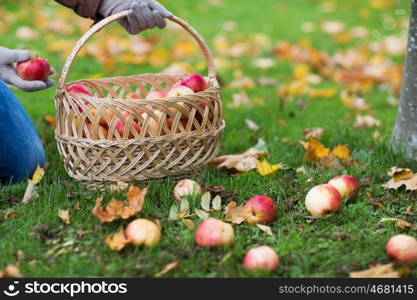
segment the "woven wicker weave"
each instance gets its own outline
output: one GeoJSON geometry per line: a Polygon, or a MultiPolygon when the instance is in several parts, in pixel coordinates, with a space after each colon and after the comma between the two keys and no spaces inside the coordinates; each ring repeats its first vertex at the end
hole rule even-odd
{"type": "Polygon", "coordinates": [[[203,39],[187,23],[176,17],[169,18],[180,25],[196,39],[208,63],[208,74],[209,88],[204,91],[186,96],[157,99],[138,100],[134,97],[145,98],[150,91],[167,91],[172,85],[188,74],[148,74],[126,77],[119,77],[91,80],[81,80],[76,82],[89,87],[94,96],[67,92],[66,80],[71,66],[82,47],[95,33],[112,22],[126,16],[129,11],[125,11],[107,18],[96,24],[83,36],[73,49],[64,66],[55,100],[57,115],[56,137],[59,151],[68,174],[77,180],[91,182],[145,180],[172,175],[176,176],[193,172],[201,172],[216,156],[219,149],[220,137],[225,125],[223,119],[219,85],[217,81],[215,68],[211,54],[203,39]],[[124,129],[121,133],[116,128],[121,121],[125,124],[124,129]]]}

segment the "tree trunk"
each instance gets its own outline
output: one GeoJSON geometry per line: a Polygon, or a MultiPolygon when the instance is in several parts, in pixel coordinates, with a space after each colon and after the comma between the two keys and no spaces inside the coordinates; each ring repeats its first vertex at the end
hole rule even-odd
{"type": "Polygon", "coordinates": [[[417,160],[417,0],[412,0],[411,8],[408,47],[407,56],[405,64],[402,89],[401,93],[400,104],[392,138],[394,149],[398,151],[403,151],[405,155],[409,158],[417,160]]]}

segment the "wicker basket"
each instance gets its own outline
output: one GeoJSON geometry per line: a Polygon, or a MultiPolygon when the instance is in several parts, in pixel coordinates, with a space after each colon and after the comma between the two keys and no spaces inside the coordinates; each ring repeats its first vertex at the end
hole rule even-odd
{"type": "Polygon", "coordinates": [[[65,169],[71,177],[84,182],[93,183],[111,181],[147,180],[151,178],[159,178],[172,175],[176,176],[194,172],[199,174],[216,156],[219,149],[221,134],[225,126],[222,116],[222,107],[219,85],[216,78],[216,71],[209,49],[199,34],[184,21],[176,17],[169,18],[192,35],[199,45],[208,63],[208,89],[191,95],[158,99],[139,100],[134,98],[133,93],[144,99],[150,91],[166,91],[175,83],[189,74],[146,74],[127,77],[118,77],[93,80],[81,80],[76,82],[89,87],[93,96],[65,91],[69,84],[65,83],[72,63],[84,44],[96,33],[111,22],[127,16],[128,10],[109,17],[94,25],[78,42],[69,56],[63,69],[55,99],[57,114],[56,136],[59,152],[64,162],[65,169]]]}

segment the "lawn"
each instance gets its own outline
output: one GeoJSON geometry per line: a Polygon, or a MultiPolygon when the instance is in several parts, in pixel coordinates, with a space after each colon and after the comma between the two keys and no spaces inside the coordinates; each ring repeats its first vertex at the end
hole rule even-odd
{"type": "MultiPolygon", "coordinates": [[[[344,105],[340,98],[345,86],[323,76],[315,89],[329,88],[337,91],[333,96],[315,98],[295,93],[286,97],[277,91],[292,83],[299,62],[279,58],[274,50],[281,40],[300,45],[309,44],[313,48],[331,55],[344,49],[355,49],[372,42],[381,42],[373,32],[377,31],[387,38],[400,31],[409,14],[395,15],[396,10],[408,10],[409,1],[261,0],[256,1],[242,0],[180,1],[162,1],[176,15],[186,20],[206,39],[218,63],[227,126],[222,139],[221,155],[240,153],[255,145],[260,137],[265,140],[271,163],[284,163],[288,168],[263,177],[254,170],[239,176],[231,176],[226,172],[211,168],[199,176],[190,176],[205,186],[223,186],[222,199],[224,205],[233,200],[242,205],[254,194],[265,194],[278,202],[278,218],[271,226],[273,237],[248,224],[234,225],[236,240],[231,248],[202,249],[194,244],[194,232],[181,223],[168,220],[169,209],[173,202],[172,190],[176,183],[175,179],[157,180],[134,185],[149,190],[141,216],[160,220],[163,229],[161,242],[153,248],[127,247],[119,252],[109,249],[103,239],[128,223],[120,220],[104,225],[90,213],[96,200],[103,193],[84,188],[66,174],[56,147],[53,130],[44,121],[44,115],[54,115],[54,88],[37,93],[15,92],[34,121],[47,151],[48,163],[46,174],[38,186],[39,197],[28,204],[20,204],[27,183],[0,187],[0,269],[18,260],[21,273],[28,277],[151,277],[169,263],[178,260],[181,266],[163,276],[172,277],[347,277],[349,272],[367,269],[370,265],[389,263],[384,247],[390,236],[403,232],[417,236],[411,229],[400,229],[391,222],[378,222],[383,218],[400,218],[417,225],[417,204],[415,192],[386,190],[381,185],[390,179],[385,173],[393,166],[405,167],[417,170],[417,163],[392,152],[389,141],[396,115],[398,95],[389,83],[374,83],[367,89],[361,90],[361,95],[371,107],[363,111],[344,105]],[[322,219],[305,218],[309,215],[304,206],[304,198],[309,189],[342,173],[353,175],[361,181],[361,190],[358,199],[345,202],[340,212],[322,219]],[[342,144],[348,147],[357,164],[338,170],[322,168],[305,160],[305,151],[298,141],[304,140],[303,130],[311,127],[322,127],[327,131],[320,141],[329,148],[342,144]],[[250,273],[242,268],[242,261],[247,249],[263,244],[271,246],[281,257],[281,265],[275,273],[250,273]],[[379,128],[359,129],[353,126],[357,114],[370,114],[382,122],[379,128]],[[324,32],[321,25],[327,21],[337,21],[346,27],[337,37],[324,32]],[[347,37],[342,34],[355,27],[366,28],[368,37],[347,37]],[[71,224],[64,224],[58,217],[58,209],[70,210],[71,224]],[[248,96],[248,104],[235,107],[236,94],[243,92],[248,96]],[[255,86],[233,85],[240,76],[254,80],[255,86]],[[384,27],[383,20],[391,16],[397,21],[397,29],[384,27]],[[244,124],[246,118],[260,125],[260,130],[254,132],[244,124]],[[260,56],[269,64],[265,69],[254,63],[260,56]],[[259,84],[260,77],[277,80],[270,85],[259,84]],[[6,212],[14,212],[15,216],[6,218],[6,212]],[[305,173],[295,171],[304,165],[305,173]],[[371,202],[383,204],[378,207],[371,202]],[[375,138],[376,129],[380,137],[375,138]]],[[[2,0],[0,10],[2,46],[13,48],[29,48],[49,60],[59,74],[69,49],[90,24],[52,1],[20,1],[2,0]],[[16,34],[23,26],[34,29],[29,38],[19,38],[16,34]],[[59,23],[47,27],[53,19],[66,21],[59,23]]],[[[170,27],[167,31],[152,30],[143,35],[156,45],[145,60],[137,62],[132,56],[100,52],[106,40],[128,40],[128,36],[115,24],[92,40],[90,52],[99,52],[95,57],[85,54],[76,61],[70,75],[71,80],[83,78],[158,72],[180,62],[197,72],[205,72],[204,62],[199,52],[189,45],[185,34],[170,27]]],[[[405,56],[381,51],[380,56],[399,66],[405,56]]],[[[398,265],[405,276],[417,277],[417,268],[398,265]]],[[[104,192],[106,201],[113,196],[123,200],[124,193],[104,192]]],[[[200,206],[198,196],[190,199],[192,208],[200,206]]],[[[224,219],[223,212],[215,212],[213,216],[224,219]]],[[[196,217],[191,217],[196,225],[201,221],[196,217]]]]}

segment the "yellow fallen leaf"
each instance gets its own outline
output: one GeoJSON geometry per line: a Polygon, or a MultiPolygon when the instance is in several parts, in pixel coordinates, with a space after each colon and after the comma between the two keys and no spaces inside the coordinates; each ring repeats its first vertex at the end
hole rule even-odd
{"type": "Polygon", "coordinates": [[[177,260],[177,261],[172,262],[166,265],[160,272],[156,273],[154,277],[160,277],[168,273],[169,272],[173,271],[173,270],[178,268],[180,265],[180,261],[177,260]]]}
{"type": "Polygon", "coordinates": [[[347,146],[343,145],[339,145],[335,147],[334,147],[332,151],[332,154],[338,158],[350,158],[350,152],[347,146]]]}
{"type": "Polygon", "coordinates": [[[45,122],[53,129],[55,129],[57,123],[55,118],[49,115],[45,115],[44,118],[45,122]]]}
{"type": "Polygon", "coordinates": [[[260,175],[265,176],[272,174],[276,171],[285,167],[285,165],[281,163],[272,165],[267,162],[269,161],[265,160],[261,161],[263,162],[258,162],[257,165],[257,171],[260,175]]]}
{"type": "Polygon", "coordinates": [[[124,247],[130,243],[130,241],[126,238],[125,233],[123,228],[120,228],[122,229],[118,232],[114,234],[108,236],[104,241],[110,248],[110,249],[114,250],[119,251],[124,248],[124,247]]]}
{"type": "Polygon", "coordinates": [[[45,170],[38,165],[38,166],[33,175],[31,179],[28,180],[31,184],[35,185],[39,183],[43,177],[45,173],[45,170]]]}
{"type": "Polygon", "coordinates": [[[70,219],[69,210],[67,210],[59,209],[58,213],[58,217],[66,224],[70,224],[70,219]]]}
{"type": "Polygon", "coordinates": [[[330,152],[331,151],[322,144],[315,139],[311,139],[307,142],[301,141],[301,146],[302,144],[306,151],[305,157],[306,161],[312,162],[312,161],[328,156],[330,152]]]}
{"type": "Polygon", "coordinates": [[[391,263],[392,264],[381,265],[377,265],[366,270],[354,272],[349,273],[349,277],[352,278],[398,278],[400,277],[399,273],[395,270],[393,268],[393,264],[391,263]]]}

